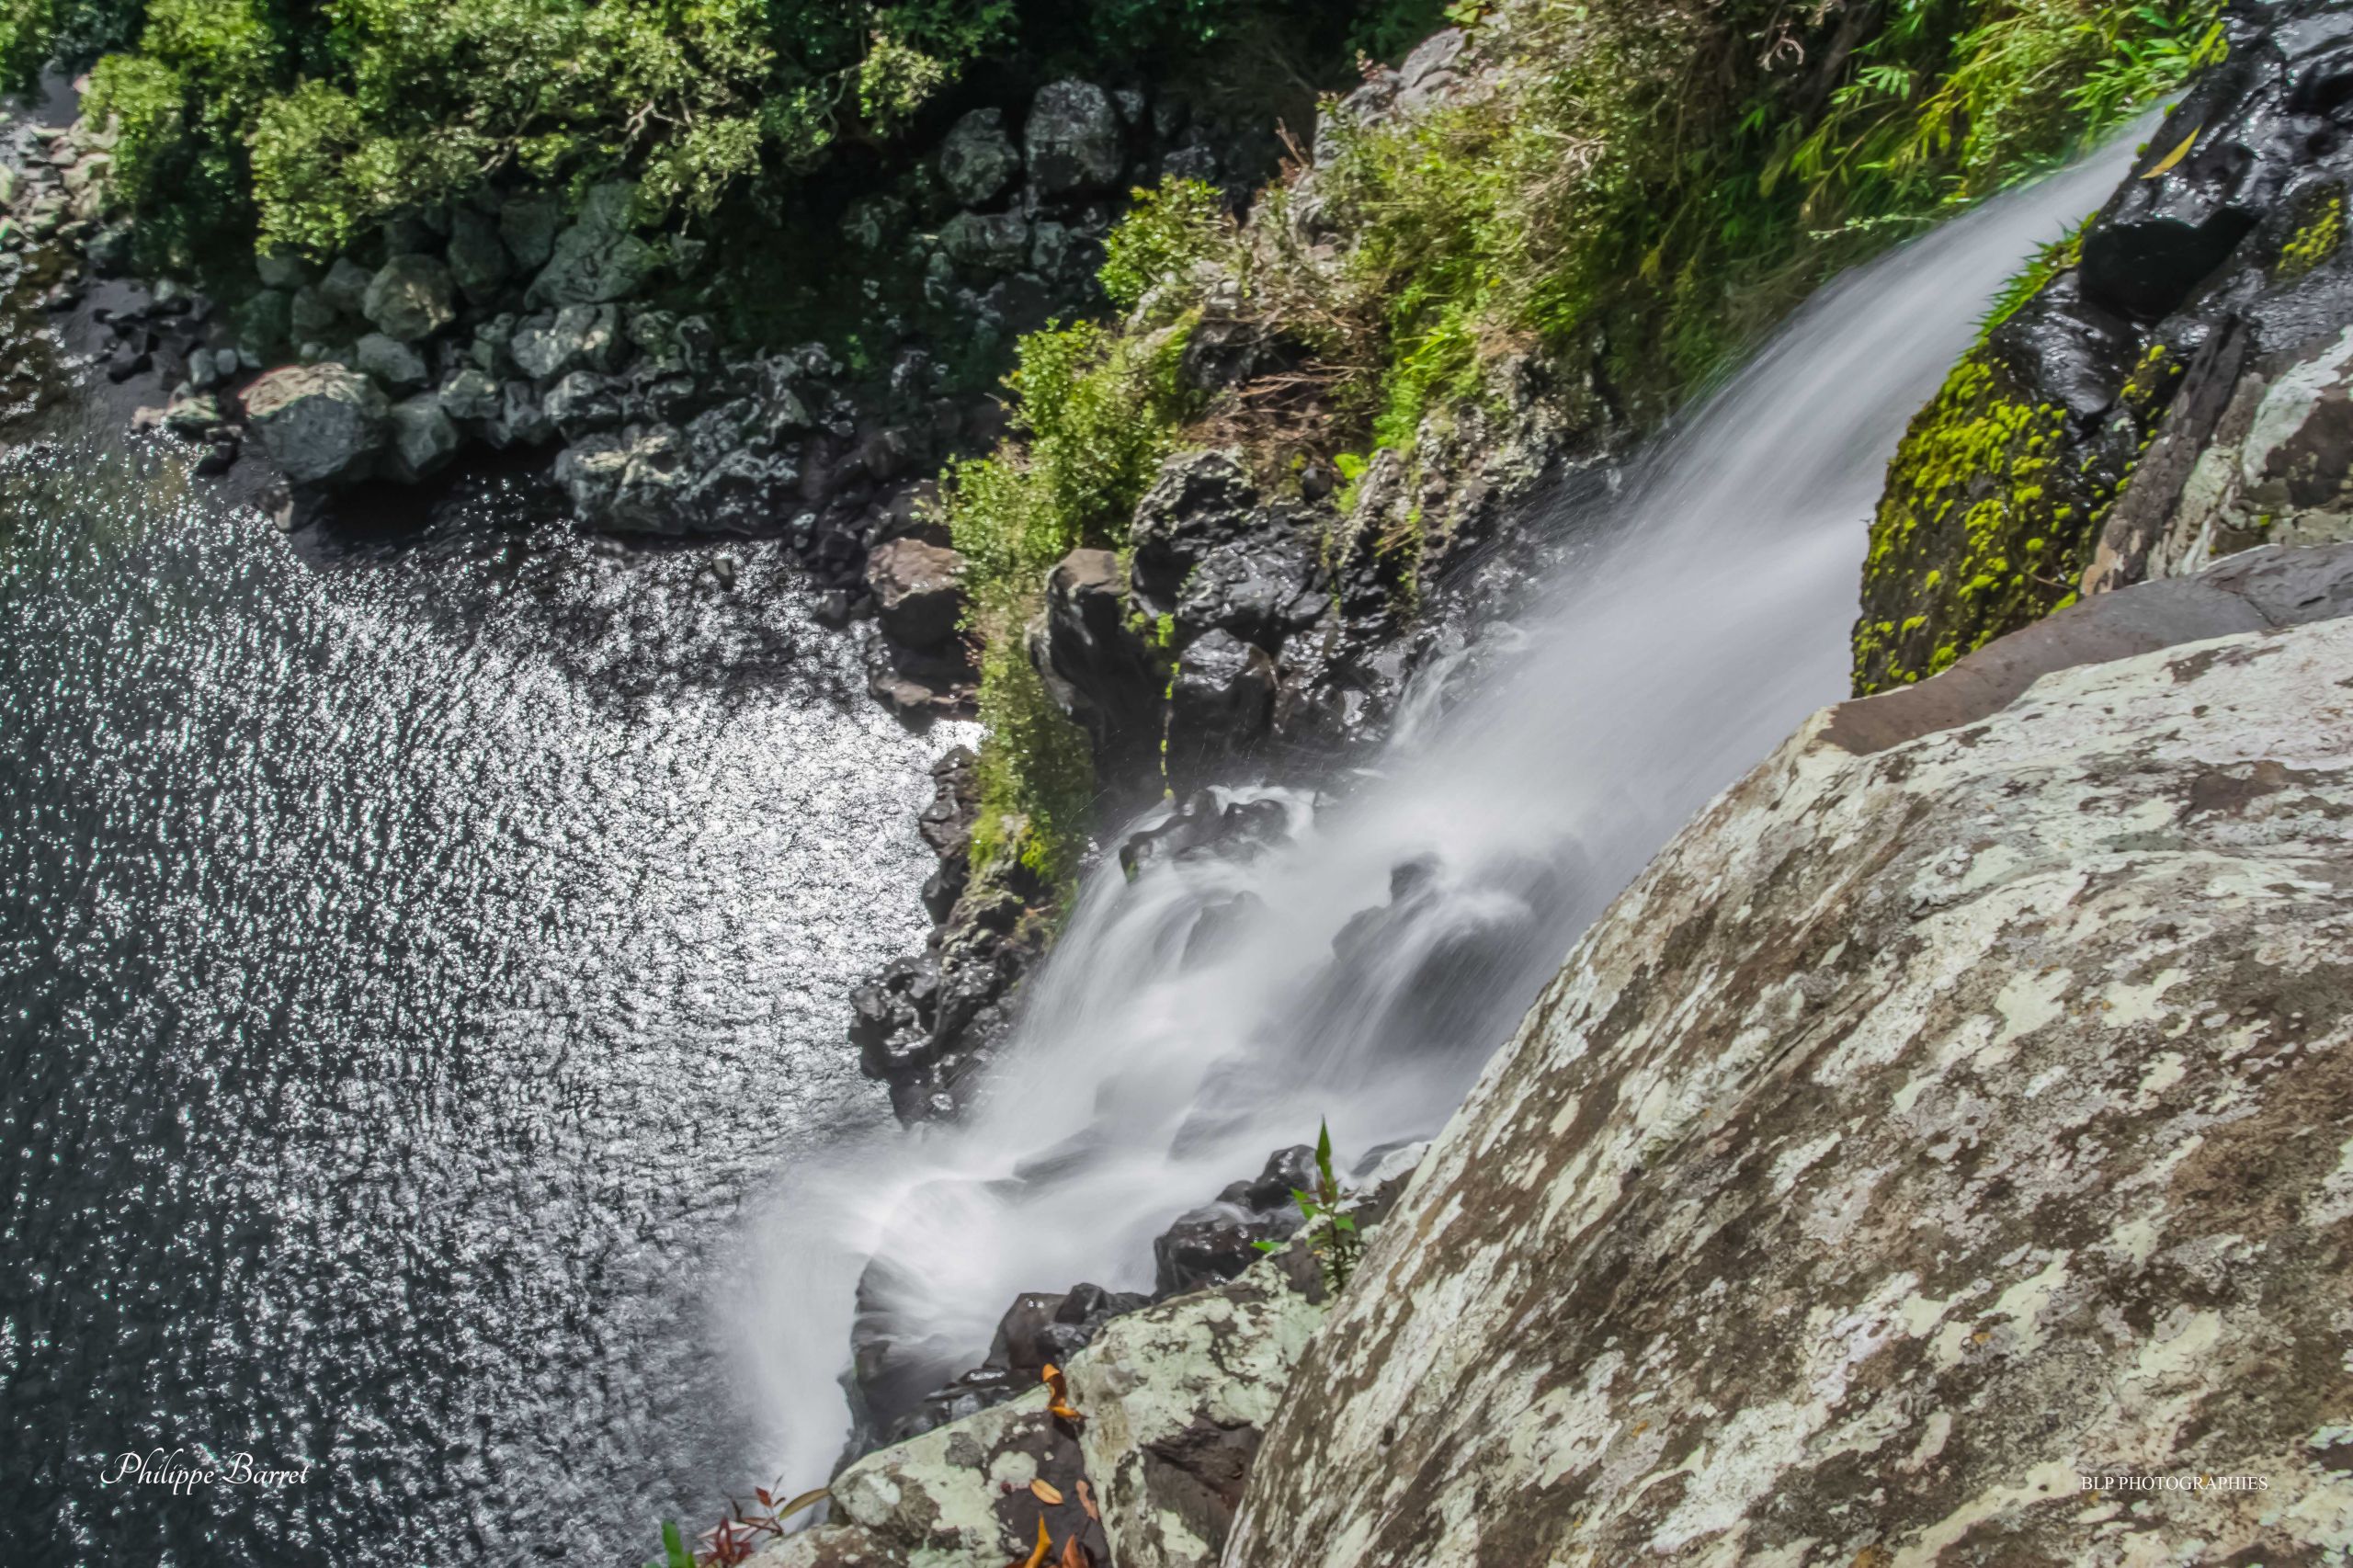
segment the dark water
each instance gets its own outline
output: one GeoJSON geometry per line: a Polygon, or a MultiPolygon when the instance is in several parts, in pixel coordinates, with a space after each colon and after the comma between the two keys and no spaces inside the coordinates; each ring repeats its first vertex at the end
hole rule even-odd
{"type": "Polygon", "coordinates": [[[194,494],[174,461],[85,441],[0,457],[0,1028],[6,1069],[0,1132],[0,1562],[368,1565],[612,1562],[646,1556],[659,1519],[767,1480],[731,1318],[738,1213],[813,1143],[879,1113],[842,1040],[845,994],[858,974],[919,937],[922,852],[911,827],[928,753],[865,699],[850,649],[811,625],[767,546],[732,546],[733,587],[705,552],[621,556],[494,494],[449,507],[423,543],[325,546],[194,494]],[[115,1454],[160,1447],[311,1470],[290,1487],[101,1485],[115,1454]]]}

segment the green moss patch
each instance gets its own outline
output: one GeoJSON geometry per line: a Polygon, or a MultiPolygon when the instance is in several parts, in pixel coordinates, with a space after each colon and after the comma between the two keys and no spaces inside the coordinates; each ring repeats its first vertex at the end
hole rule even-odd
{"type": "MultiPolygon", "coordinates": [[[[2131,472],[2131,459],[2116,462],[2104,446],[2076,441],[2063,409],[2024,398],[1991,352],[1980,347],[1962,358],[1932,403],[1915,417],[1893,462],[1872,528],[1864,575],[1864,612],[1854,631],[1854,689],[1861,696],[1933,676],[1992,639],[2072,603],[2108,512],[2131,472]]],[[[2154,414],[2170,380],[2167,357],[2154,349],[2128,381],[2124,402],[2154,414]]]]}

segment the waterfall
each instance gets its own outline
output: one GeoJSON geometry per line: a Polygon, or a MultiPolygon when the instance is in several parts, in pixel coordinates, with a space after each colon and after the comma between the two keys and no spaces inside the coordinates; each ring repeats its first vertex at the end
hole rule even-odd
{"type": "Polygon", "coordinates": [[[1153,1235],[1283,1145],[1313,1141],[1320,1119],[1351,1154],[1437,1132],[1578,936],[1682,823],[1819,707],[1844,696],[1865,528],[1902,430],[1964,350],[1993,292],[2032,250],[2099,205],[2128,166],[2131,134],[2119,145],[1984,206],[1822,290],[1737,377],[1659,441],[1616,494],[1541,522],[1573,542],[1563,565],[1467,692],[1427,687],[1415,718],[1342,797],[1241,791],[1282,801],[1290,836],[1249,857],[1163,861],[1129,882],[1113,865],[1089,881],[982,1104],[962,1125],[872,1136],[794,1172],[756,1222],[743,1334],[792,1485],[824,1477],[847,1426],[839,1387],[857,1282],[868,1259],[894,1334],[934,1346],[942,1375],[977,1363],[1003,1311],[1021,1290],[1150,1289],[1153,1235]]]}

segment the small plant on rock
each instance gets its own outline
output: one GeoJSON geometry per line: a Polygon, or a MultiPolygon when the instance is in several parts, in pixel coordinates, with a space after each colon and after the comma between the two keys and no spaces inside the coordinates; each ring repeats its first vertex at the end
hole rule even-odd
{"type": "MultiPolygon", "coordinates": [[[[1305,1221],[1302,1229],[1310,1237],[1310,1245],[1322,1268],[1327,1285],[1336,1291],[1346,1286],[1362,1257],[1363,1241],[1358,1223],[1351,1211],[1354,1200],[1346,1194],[1334,1173],[1328,1121],[1320,1123],[1316,1154],[1316,1190],[1293,1189],[1292,1196],[1305,1221]]],[[[1268,1239],[1253,1243],[1257,1251],[1273,1253],[1286,1244],[1283,1241],[1268,1239]]]]}

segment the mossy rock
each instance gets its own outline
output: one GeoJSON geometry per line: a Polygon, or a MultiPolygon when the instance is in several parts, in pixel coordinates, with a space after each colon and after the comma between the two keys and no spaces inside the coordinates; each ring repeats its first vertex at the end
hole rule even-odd
{"type": "Polygon", "coordinates": [[[1954,369],[1935,400],[1915,418],[1892,464],[1871,531],[1863,585],[1863,612],[1854,630],[1854,689],[1860,696],[1930,676],[1991,640],[2071,604],[2105,519],[2169,396],[2179,368],[2163,347],[2152,347],[2119,390],[2116,412],[2090,431],[2058,403],[2040,400],[1995,347],[1974,348],[1954,369]]]}

